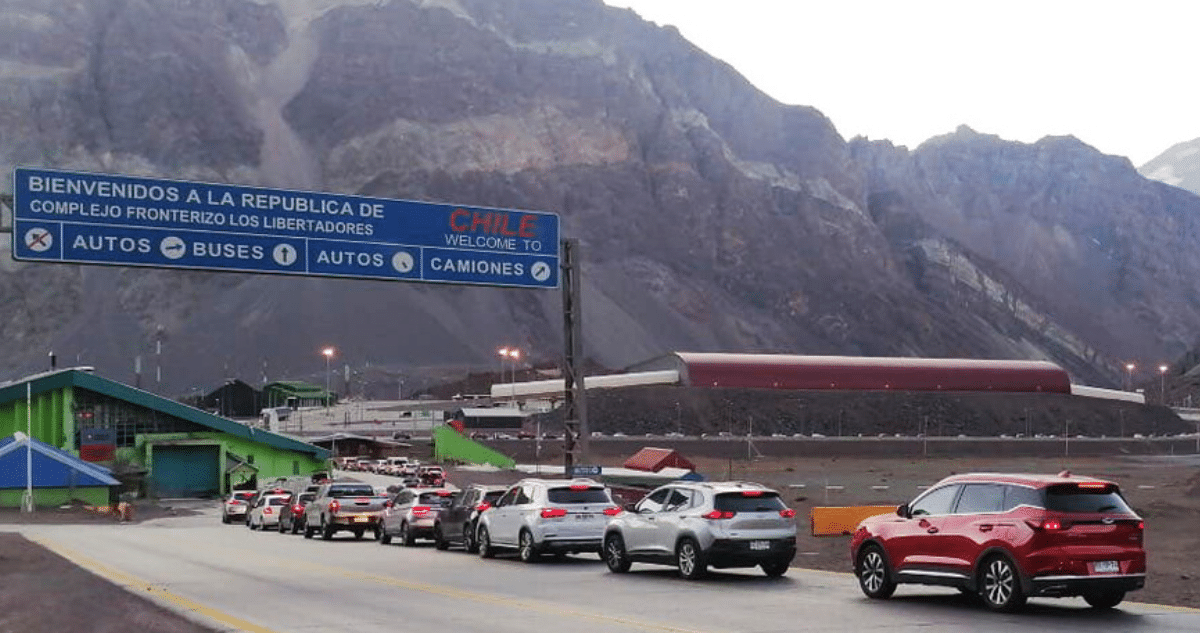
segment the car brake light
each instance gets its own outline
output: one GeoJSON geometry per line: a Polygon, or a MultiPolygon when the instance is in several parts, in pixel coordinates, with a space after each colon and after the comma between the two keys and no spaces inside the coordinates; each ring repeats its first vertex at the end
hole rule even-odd
{"type": "Polygon", "coordinates": [[[340,503],[335,499],[330,501],[329,506],[329,511],[335,515],[340,509],[340,503]]]}
{"type": "Polygon", "coordinates": [[[564,517],[567,513],[565,509],[561,508],[546,508],[541,511],[540,516],[543,518],[553,518],[564,517]]]}
{"type": "Polygon", "coordinates": [[[733,511],[726,511],[714,510],[700,516],[703,518],[712,520],[727,519],[732,519],[737,513],[733,511]]]}
{"type": "Polygon", "coordinates": [[[302,513],[304,509],[303,506],[299,505],[294,505],[292,509],[294,515],[297,515],[302,513]]]}
{"type": "Polygon", "coordinates": [[[412,514],[419,517],[423,516],[429,512],[432,508],[425,506],[414,506],[412,509],[412,514]]]}
{"type": "Polygon", "coordinates": [[[1145,527],[1145,523],[1144,521],[1140,521],[1137,526],[1139,530],[1143,530],[1144,532],[1145,527]]]}
{"type": "Polygon", "coordinates": [[[591,487],[586,484],[572,484],[570,487],[571,490],[578,491],[583,490],[587,490],[591,487]]]}
{"type": "Polygon", "coordinates": [[[492,505],[488,502],[484,502],[475,507],[478,512],[482,512],[488,510],[492,505]]]}
{"type": "Polygon", "coordinates": [[[1062,524],[1059,520],[1052,519],[1043,521],[1041,525],[1042,529],[1049,531],[1055,531],[1064,529],[1063,528],[1062,524]]]}
{"type": "Polygon", "coordinates": [[[756,497],[760,496],[764,493],[759,490],[747,490],[741,492],[742,496],[749,497],[756,497]]]}
{"type": "Polygon", "coordinates": [[[780,516],[784,518],[794,518],[796,513],[795,514],[795,510],[788,508],[779,511],[780,516]]]}
{"type": "Polygon", "coordinates": [[[623,511],[621,507],[615,506],[606,507],[603,511],[603,514],[607,516],[615,516],[619,514],[623,511]]]}
{"type": "Polygon", "coordinates": [[[1080,483],[1076,485],[1078,488],[1087,489],[1103,489],[1107,487],[1107,484],[1103,483],[1080,483]]]}

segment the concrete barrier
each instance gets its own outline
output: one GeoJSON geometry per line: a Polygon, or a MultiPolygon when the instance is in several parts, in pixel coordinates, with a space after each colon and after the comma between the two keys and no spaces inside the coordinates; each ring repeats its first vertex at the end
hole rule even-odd
{"type": "Polygon", "coordinates": [[[835,536],[850,535],[862,520],[869,517],[882,514],[891,514],[896,511],[897,505],[882,506],[821,507],[813,507],[810,513],[810,523],[813,536],[835,536]]]}

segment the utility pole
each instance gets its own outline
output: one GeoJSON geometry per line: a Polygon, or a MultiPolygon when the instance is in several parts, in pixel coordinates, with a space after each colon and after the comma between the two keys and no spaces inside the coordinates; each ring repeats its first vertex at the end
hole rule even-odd
{"type": "Polygon", "coordinates": [[[584,378],[582,335],[581,275],[579,257],[579,239],[571,238],[560,241],[561,259],[562,300],[564,323],[564,355],[563,360],[564,394],[563,414],[564,418],[564,465],[568,472],[577,462],[586,464],[589,459],[589,436],[584,378]]]}

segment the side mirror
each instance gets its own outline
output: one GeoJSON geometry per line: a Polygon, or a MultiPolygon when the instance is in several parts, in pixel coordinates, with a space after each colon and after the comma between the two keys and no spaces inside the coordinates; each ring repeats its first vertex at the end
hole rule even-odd
{"type": "Polygon", "coordinates": [[[902,504],[897,508],[896,513],[899,516],[903,518],[911,518],[910,509],[908,504],[902,504]]]}

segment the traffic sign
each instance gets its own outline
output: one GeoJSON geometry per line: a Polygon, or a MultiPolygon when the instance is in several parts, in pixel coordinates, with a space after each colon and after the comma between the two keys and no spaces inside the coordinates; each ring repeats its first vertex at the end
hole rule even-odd
{"type": "Polygon", "coordinates": [[[591,477],[600,476],[602,473],[602,467],[598,465],[574,465],[569,468],[568,477],[591,477]]]}
{"type": "Polygon", "coordinates": [[[559,286],[559,217],[552,213],[464,206],[336,194],[18,167],[14,172],[14,212],[13,255],[18,260],[176,268],[543,288],[559,286]]]}

